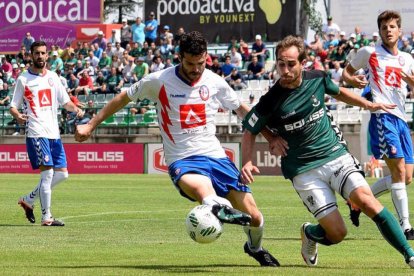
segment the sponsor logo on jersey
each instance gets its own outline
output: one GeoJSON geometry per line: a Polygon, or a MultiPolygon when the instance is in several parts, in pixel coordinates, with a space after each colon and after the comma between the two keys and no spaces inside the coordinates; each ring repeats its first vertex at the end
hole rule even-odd
{"type": "Polygon", "coordinates": [[[209,90],[207,86],[203,85],[202,85],[199,90],[199,94],[201,99],[204,101],[208,100],[209,98],[209,90]]]}
{"type": "Polygon", "coordinates": [[[313,123],[317,121],[321,118],[322,118],[325,113],[324,109],[322,108],[320,109],[309,116],[307,120],[303,119],[300,120],[290,124],[287,124],[284,126],[286,131],[292,131],[304,128],[305,127],[309,127],[313,126],[310,124],[313,123]]]}
{"type": "Polygon", "coordinates": [[[49,89],[38,90],[39,106],[41,107],[52,106],[51,90],[49,89]]]}
{"type": "Polygon", "coordinates": [[[188,104],[186,105],[180,105],[180,120],[182,129],[194,128],[197,127],[206,125],[206,119],[205,104],[188,104]]]}
{"type": "Polygon", "coordinates": [[[185,98],[186,95],[184,94],[170,94],[170,97],[173,98],[185,98]]]}
{"type": "Polygon", "coordinates": [[[258,120],[258,118],[256,114],[254,113],[253,112],[251,116],[248,121],[248,122],[251,127],[254,127],[258,120]]]}
{"type": "Polygon", "coordinates": [[[385,72],[385,84],[388,86],[399,88],[401,87],[401,73],[402,69],[400,68],[395,67],[387,66],[385,72]]]}

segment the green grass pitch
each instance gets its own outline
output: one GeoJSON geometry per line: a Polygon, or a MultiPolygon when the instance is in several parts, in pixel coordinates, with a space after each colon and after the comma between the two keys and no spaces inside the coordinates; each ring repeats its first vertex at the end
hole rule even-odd
{"type": "MultiPolygon", "coordinates": [[[[52,197],[52,209],[54,216],[65,221],[66,227],[40,227],[40,209],[35,207],[36,224],[32,225],[27,221],[21,208],[17,204],[18,198],[32,189],[38,181],[39,175],[0,174],[0,275],[213,275],[408,275],[414,272],[405,263],[400,255],[384,241],[372,221],[362,215],[360,228],[353,227],[348,218],[348,209],[340,198],[339,206],[348,227],[348,236],[342,244],[328,247],[320,246],[318,267],[310,268],[305,265],[300,254],[300,226],[304,221],[316,222],[302,204],[289,182],[280,177],[258,177],[252,187],[256,201],[265,218],[265,235],[263,244],[281,263],[281,268],[262,268],[242,251],[246,237],[240,226],[225,225],[223,235],[213,244],[197,244],[190,239],[185,230],[185,216],[197,204],[180,197],[167,176],[145,175],[70,175],[69,179],[54,190],[52,197]]],[[[379,198],[391,211],[395,213],[389,194],[379,198]]],[[[414,207],[414,187],[408,187],[411,211],[414,207]]]]}

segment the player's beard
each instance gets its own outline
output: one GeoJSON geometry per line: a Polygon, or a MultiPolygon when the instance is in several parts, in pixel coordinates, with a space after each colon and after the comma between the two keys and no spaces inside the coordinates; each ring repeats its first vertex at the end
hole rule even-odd
{"type": "Polygon", "coordinates": [[[191,82],[197,81],[201,76],[204,70],[204,67],[199,70],[199,72],[190,71],[186,70],[186,69],[181,63],[181,71],[185,78],[191,82]]]}
{"type": "Polygon", "coordinates": [[[37,69],[42,69],[44,68],[46,64],[44,60],[43,59],[39,59],[37,60],[33,60],[33,66],[37,69]]]}

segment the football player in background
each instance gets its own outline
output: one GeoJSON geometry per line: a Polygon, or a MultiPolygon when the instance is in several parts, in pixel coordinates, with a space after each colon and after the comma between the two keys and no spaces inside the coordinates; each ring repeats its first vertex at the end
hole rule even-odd
{"type": "Polygon", "coordinates": [[[18,79],[15,87],[13,99],[10,105],[10,112],[19,124],[26,124],[26,143],[28,155],[33,169],[40,169],[41,178],[39,183],[32,192],[20,198],[18,202],[24,210],[27,218],[31,223],[35,223],[34,208],[34,203],[37,198],[40,198],[40,204],[42,215],[41,226],[64,226],[64,222],[54,219],[51,212],[51,197],[52,189],[58,184],[68,178],[67,164],[65,152],[60,137],[58,118],[58,110],[60,105],[70,112],[75,112],[79,117],[83,117],[83,111],[74,104],[70,99],[57,74],[46,69],[45,65],[48,57],[46,44],[42,41],[36,41],[31,46],[31,54],[33,62],[32,66],[25,72],[20,75],[18,79]],[[23,114],[18,110],[23,103],[23,114]]]}
{"type": "Polygon", "coordinates": [[[75,136],[77,141],[81,142],[87,140],[93,131],[100,123],[126,105],[131,101],[140,101],[146,99],[156,102],[159,124],[163,141],[166,162],[169,168],[169,174],[174,184],[182,196],[202,204],[211,205],[214,214],[223,222],[244,225],[244,230],[247,235],[248,239],[244,246],[245,253],[256,259],[262,266],[279,266],[278,261],[266,250],[262,246],[264,219],[256,204],[249,187],[238,182],[240,174],[231,160],[227,157],[216,136],[215,115],[220,107],[235,111],[239,117],[244,117],[250,108],[241,102],[237,95],[221,77],[209,70],[205,70],[207,51],[207,42],[199,32],[190,32],[181,36],[180,43],[180,54],[181,63],[177,66],[150,74],[118,95],[101,110],[88,124],[78,126],[75,136]]]}
{"type": "Polygon", "coordinates": [[[374,196],[378,197],[383,194],[390,192],[393,203],[399,218],[400,225],[407,239],[414,240],[414,230],[409,221],[409,210],[406,186],[412,182],[413,168],[413,148],[410,131],[406,119],[405,104],[407,93],[407,84],[414,88],[414,61],[410,54],[398,51],[398,42],[401,32],[401,15],[394,11],[386,10],[377,17],[377,22],[382,43],[373,47],[367,46],[359,50],[354,58],[343,71],[343,80],[356,88],[364,88],[368,83],[364,76],[354,75],[359,68],[368,68],[368,77],[373,103],[388,103],[396,104],[397,108],[393,109],[388,113],[381,110],[372,112],[369,124],[370,144],[372,153],[376,159],[384,159],[389,169],[391,174],[380,179],[370,187],[374,196]]]}
{"type": "Polygon", "coordinates": [[[335,191],[346,199],[350,199],[357,204],[366,215],[372,219],[385,239],[404,256],[405,262],[414,269],[414,251],[408,243],[394,216],[374,197],[358,162],[349,152],[341,137],[339,129],[333,124],[325,105],[325,94],[329,94],[338,100],[365,108],[371,111],[382,110],[386,111],[396,106],[392,104],[373,103],[344,88],[336,86],[325,72],[319,70],[303,71],[306,60],[306,49],[302,38],[287,35],[276,47],[277,61],[276,65],[280,78],[277,82],[259,101],[246,116],[243,124],[246,129],[242,141],[243,168],[241,172],[244,183],[251,183],[253,179],[253,172],[259,173],[258,168],[252,163],[252,154],[256,136],[263,128],[268,127],[280,135],[288,144],[280,144],[276,138],[271,141],[270,148],[276,155],[282,155],[282,171],[285,178],[290,179],[294,188],[309,211],[318,220],[318,224],[304,223],[301,228],[302,246],[301,252],[304,260],[308,266],[316,266],[318,261],[317,244],[330,245],[340,243],[345,238],[347,231],[344,221],[337,207],[335,191]]]}

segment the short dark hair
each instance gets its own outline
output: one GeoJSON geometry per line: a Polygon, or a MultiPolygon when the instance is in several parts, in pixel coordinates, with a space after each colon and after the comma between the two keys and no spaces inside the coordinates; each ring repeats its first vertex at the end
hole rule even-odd
{"type": "Polygon", "coordinates": [[[197,56],[207,52],[207,42],[200,32],[194,31],[193,31],[189,33],[184,33],[181,37],[179,45],[179,51],[181,56],[183,57],[185,52],[186,53],[197,56]]]}
{"type": "Polygon", "coordinates": [[[401,27],[401,18],[400,14],[396,11],[390,10],[386,10],[380,14],[377,19],[378,30],[379,28],[380,30],[381,23],[385,21],[387,21],[391,19],[396,19],[397,21],[397,25],[400,29],[401,27]]]}
{"type": "Polygon", "coordinates": [[[43,41],[36,41],[33,43],[32,44],[30,48],[31,53],[33,53],[34,49],[38,47],[45,46],[47,46],[45,42],[43,41]]]}
{"type": "Polygon", "coordinates": [[[286,37],[283,40],[277,44],[276,49],[276,56],[278,56],[281,49],[287,49],[293,46],[297,47],[299,54],[298,58],[299,62],[302,62],[305,58],[306,60],[306,53],[305,48],[304,41],[301,37],[297,36],[290,35],[286,37]]]}

